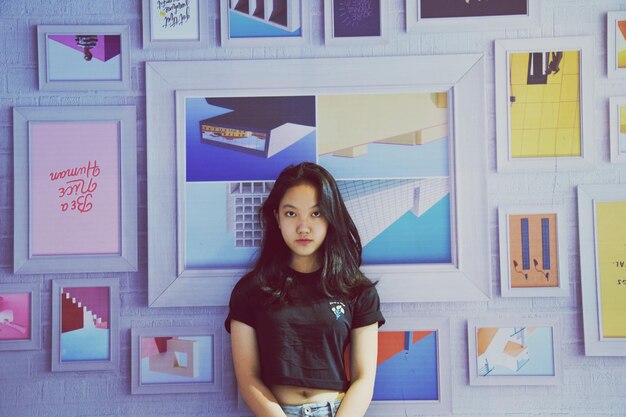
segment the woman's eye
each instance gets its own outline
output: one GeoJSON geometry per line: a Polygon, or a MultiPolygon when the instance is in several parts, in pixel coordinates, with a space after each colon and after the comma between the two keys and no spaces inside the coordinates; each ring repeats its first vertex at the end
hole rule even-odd
{"type": "Polygon", "coordinates": [[[320,211],[316,211],[312,213],[312,217],[321,217],[322,215],[320,211]]]}
{"type": "Polygon", "coordinates": [[[296,215],[296,213],[292,211],[287,211],[286,213],[285,211],[285,216],[288,217],[295,217],[296,215]]]}

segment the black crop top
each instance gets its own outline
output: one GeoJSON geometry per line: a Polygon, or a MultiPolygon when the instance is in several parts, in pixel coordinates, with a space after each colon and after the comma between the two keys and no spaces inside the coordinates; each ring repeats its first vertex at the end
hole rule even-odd
{"type": "Polygon", "coordinates": [[[262,306],[254,302],[254,292],[251,275],[246,275],[238,282],[233,290],[229,304],[230,310],[225,323],[226,328],[230,333],[230,320],[234,319],[255,328],[261,367],[261,378],[266,385],[287,385],[345,391],[349,387],[344,361],[344,351],[350,340],[350,330],[378,322],[379,326],[386,322],[380,310],[380,301],[375,287],[365,288],[352,302],[344,298],[328,298],[319,287],[320,272],[302,273],[291,270],[290,275],[295,280],[293,287],[289,291],[289,304],[274,303],[268,306],[262,306]]]}

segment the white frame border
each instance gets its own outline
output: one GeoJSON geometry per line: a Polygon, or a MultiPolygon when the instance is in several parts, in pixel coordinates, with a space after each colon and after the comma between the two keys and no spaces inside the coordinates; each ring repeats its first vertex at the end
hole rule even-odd
{"type": "Polygon", "coordinates": [[[616,45],[616,38],[618,34],[616,28],[617,20],[626,20],[626,11],[616,11],[612,12],[608,12],[607,17],[607,78],[626,78],[626,68],[617,68],[616,45]]]}
{"type": "Polygon", "coordinates": [[[502,29],[526,29],[539,26],[541,6],[539,0],[527,0],[528,15],[523,16],[519,15],[497,16],[463,17],[439,18],[434,18],[422,19],[420,13],[420,4],[421,0],[405,0],[406,8],[406,28],[407,32],[417,31],[418,32],[429,32],[450,31],[457,32],[461,29],[463,31],[484,31],[487,26],[489,30],[502,29]]]}
{"type": "Polygon", "coordinates": [[[115,278],[91,278],[87,279],[60,279],[52,281],[52,335],[51,372],[70,371],[117,370],[118,368],[120,352],[119,339],[120,294],[119,291],[119,280],[115,278]],[[61,348],[61,307],[60,303],[61,291],[65,287],[109,287],[110,331],[109,348],[110,356],[109,360],[77,361],[62,362],[60,358],[61,348]]]}
{"type": "Polygon", "coordinates": [[[470,385],[498,386],[505,385],[558,385],[562,384],[563,377],[561,353],[561,336],[560,323],[558,318],[519,318],[504,318],[472,319],[468,320],[467,328],[468,334],[468,346],[469,380],[470,385]],[[501,375],[489,377],[478,376],[477,371],[477,349],[476,328],[507,327],[552,327],[552,340],[554,371],[554,375],[542,376],[529,376],[525,375],[517,376],[509,376],[501,375]]]}
{"type": "Polygon", "coordinates": [[[457,239],[452,242],[453,264],[393,265],[375,265],[362,268],[366,275],[380,281],[378,288],[383,302],[446,301],[487,301],[491,296],[485,179],[486,159],[484,136],[484,69],[482,55],[443,55],[372,58],[346,58],[240,61],[150,62],[146,63],[148,163],[148,234],[161,237],[151,240],[148,249],[149,305],[153,307],[172,306],[226,305],[232,288],[245,271],[241,269],[204,269],[186,270],[182,261],[185,252],[180,239],[179,179],[176,168],[180,164],[176,141],[171,140],[180,134],[176,113],[185,94],[212,92],[220,96],[244,95],[313,94],[359,91],[385,92],[413,90],[426,92],[450,90],[449,97],[452,109],[469,109],[473,111],[455,111],[450,120],[452,131],[451,173],[453,194],[452,229],[457,239]],[[267,74],[261,86],[254,74],[267,74]],[[180,77],[181,70],[191,76],[180,77]]]}
{"type": "Polygon", "coordinates": [[[125,90],[130,89],[130,50],[129,35],[130,31],[128,25],[38,25],[37,28],[39,89],[49,91],[76,91],[99,90],[125,90]],[[121,61],[121,80],[78,80],[50,81],[48,78],[48,57],[46,37],[50,34],[95,34],[100,35],[121,35],[121,49],[120,53],[121,61]]]}
{"type": "Polygon", "coordinates": [[[582,302],[585,356],[626,356],[626,338],[603,339],[601,329],[600,296],[598,291],[599,269],[597,262],[595,207],[596,202],[626,202],[626,184],[605,184],[603,185],[579,185],[577,190],[578,202],[578,212],[582,302]]]}
{"type": "Polygon", "coordinates": [[[376,0],[379,2],[380,14],[380,36],[374,36],[336,37],[334,35],[334,2],[337,0],[328,0],[324,2],[324,41],[325,45],[330,46],[353,45],[352,46],[367,44],[380,44],[388,42],[388,32],[387,23],[389,11],[388,10],[388,1],[384,0],[376,0]]]}
{"type": "Polygon", "coordinates": [[[133,327],[131,330],[131,394],[157,394],[180,393],[194,393],[217,392],[222,391],[223,367],[223,362],[224,356],[222,355],[223,341],[223,331],[221,325],[210,326],[204,325],[205,326],[182,327],[157,327],[143,328],[133,327]],[[213,360],[214,382],[190,383],[179,383],[141,384],[141,359],[139,358],[140,350],[139,342],[142,337],[158,337],[161,336],[213,336],[213,360]]]}
{"type": "Polygon", "coordinates": [[[12,283],[8,284],[0,284],[0,293],[10,293],[15,294],[30,293],[30,338],[22,340],[0,340],[0,351],[31,350],[39,350],[41,346],[41,292],[39,283],[12,283]]]}
{"type": "Polygon", "coordinates": [[[138,269],[137,240],[137,180],[136,117],[136,110],[134,106],[65,106],[61,107],[14,107],[13,112],[14,144],[14,274],[21,274],[99,272],[134,272],[138,269]],[[92,121],[115,121],[119,123],[119,137],[120,223],[121,255],[82,255],[30,256],[30,127],[33,122],[90,122],[92,121]]]}
{"type": "Polygon", "coordinates": [[[609,120],[610,126],[609,125],[610,138],[610,161],[613,163],[626,163],[626,148],[620,153],[620,107],[626,107],[626,96],[620,97],[610,97],[609,102],[609,120]]]}
{"type": "Polygon", "coordinates": [[[439,400],[435,401],[426,400],[422,401],[372,401],[368,409],[367,415],[385,417],[393,415],[442,414],[452,413],[452,383],[450,322],[448,318],[438,317],[432,318],[388,317],[385,325],[379,331],[391,332],[396,331],[435,331],[437,335],[437,345],[439,396],[439,400]]]}
{"type": "Polygon", "coordinates": [[[498,207],[499,238],[500,271],[501,293],[502,297],[565,297],[569,296],[569,275],[567,257],[567,244],[568,240],[565,216],[565,208],[562,206],[514,206],[504,205],[498,207]],[[545,287],[511,288],[510,275],[510,255],[509,251],[510,245],[508,219],[510,215],[522,215],[525,214],[533,215],[540,214],[552,214],[556,215],[556,225],[559,285],[558,287],[545,287]]]}
{"type": "Polygon", "coordinates": [[[152,40],[152,22],[151,18],[152,7],[152,3],[158,0],[142,0],[142,19],[143,49],[152,48],[192,49],[208,48],[208,3],[204,0],[196,0],[198,8],[198,39],[181,40],[177,39],[169,40],[152,40]]]}
{"type": "Polygon", "coordinates": [[[595,57],[593,46],[593,38],[589,36],[573,37],[502,40],[495,40],[495,85],[496,117],[497,159],[497,172],[527,171],[554,172],[577,170],[592,169],[594,156],[593,151],[593,130],[592,121],[594,112],[593,105],[593,64],[595,57]],[[580,85],[579,89],[580,99],[581,147],[581,156],[577,157],[510,158],[510,112],[509,99],[510,95],[509,70],[509,54],[517,52],[544,52],[546,51],[579,51],[580,67],[580,85]]]}
{"type": "MultiPolygon", "coordinates": [[[[234,0],[219,0],[220,14],[220,21],[221,47],[255,47],[274,46],[278,47],[283,46],[296,46],[301,45],[308,41],[310,37],[309,12],[310,4],[304,0],[297,0],[299,4],[301,24],[301,37],[266,37],[244,38],[230,38],[229,2],[234,0]]],[[[255,0],[259,2],[264,0],[255,0]]]]}

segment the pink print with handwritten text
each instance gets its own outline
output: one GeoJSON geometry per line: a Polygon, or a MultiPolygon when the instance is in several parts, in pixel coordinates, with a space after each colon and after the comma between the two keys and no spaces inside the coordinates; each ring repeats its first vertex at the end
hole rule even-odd
{"type": "Polygon", "coordinates": [[[33,124],[30,135],[31,146],[30,165],[31,254],[35,256],[97,254],[119,254],[121,250],[120,167],[119,159],[120,145],[119,123],[115,121],[94,122],[48,123],[44,122],[33,124]]]}

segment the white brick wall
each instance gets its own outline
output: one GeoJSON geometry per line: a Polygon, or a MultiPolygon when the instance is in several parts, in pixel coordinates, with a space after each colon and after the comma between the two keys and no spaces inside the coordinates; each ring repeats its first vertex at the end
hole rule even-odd
{"type": "Polygon", "coordinates": [[[408,303],[383,305],[386,316],[449,316],[451,321],[454,416],[560,417],[565,416],[604,417],[626,415],[626,358],[593,358],[584,356],[579,276],[575,186],[579,184],[626,182],[626,168],[608,163],[608,97],[626,95],[626,82],[606,79],[606,41],[605,12],[626,9],[626,0],[542,0],[541,28],[474,32],[407,34],[404,29],[404,0],[389,0],[389,43],[385,45],[327,48],[323,46],[323,13],[321,0],[303,0],[310,9],[311,41],[301,48],[220,48],[216,39],[219,29],[218,0],[209,0],[211,46],[204,51],[141,50],[141,0],[0,0],[0,282],[42,282],[42,348],[38,351],[0,352],[0,416],[93,417],[126,416],[238,416],[234,378],[227,353],[223,392],[210,394],[130,395],[130,326],[162,326],[219,323],[225,318],[226,308],[147,308],[145,118],[144,62],[150,60],[251,59],[344,56],[369,56],[462,53],[484,53],[487,58],[487,98],[489,217],[489,232],[492,244],[491,265],[494,299],[484,303],[408,303]],[[119,369],[113,372],[50,372],[51,330],[51,279],[77,276],[12,276],[13,217],[12,106],[76,105],[136,105],[138,111],[139,273],[108,274],[119,277],[121,286],[121,356],[119,369]],[[595,171],[580,173],[541,174],[535,173],[496,174],[493,44],[493,39],[562,36],[594,35],[596,51],[594,114],[594,144],[598,157],[595,171]],[[569,233],[570,297],[558,299],[501,299],[499,290],[497,249],[498,237],[496,208],[500,204],[539,204],[546,201],[566,204],[569,233]],[[467,318],[512,317],[520,315],[554,317],[561,319],[564,384],[556,387],[477,387],[468,385],[466,323],[467,318]],[[37,86],[36,24],[131,24],[132,90],[119,92],[39,92],[37,86]]]}

